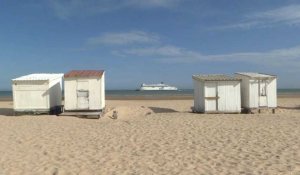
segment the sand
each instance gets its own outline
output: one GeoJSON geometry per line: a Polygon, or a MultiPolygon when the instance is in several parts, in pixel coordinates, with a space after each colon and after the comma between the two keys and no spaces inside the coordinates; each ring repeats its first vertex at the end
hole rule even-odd
{"type": "Polygon", "coordinates": [[[276,114],[232,114],[228,115],[222,114],[216,115],[194,114],[190,112],[193,100],[132,100],[128,101],[114,100],[107,101],[107,114],[99,120],[85,119],[73,117],[39,116],[22,116],[16,117],[12,116],[12,102],[0,102],[0,175],[19,174],[25,175],[44,174],[54,175],[67,174],[192,174],[214,175],[219,174],[283,174],[296,175],[300,173],[300,98],[280,98],[278,103],[281,107],[276,114]],[[114,110],[118,112],[118,119],[110,119],[114,110]]]}

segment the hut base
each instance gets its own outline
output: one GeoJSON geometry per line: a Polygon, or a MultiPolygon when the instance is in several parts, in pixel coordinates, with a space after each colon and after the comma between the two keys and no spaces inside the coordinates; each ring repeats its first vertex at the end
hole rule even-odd
{"type": "Polygon", "coordinates": [[[191,108],[193,113],[197,113],[208,114],[239,114],[242,112],[240,111],[198,111],[193,108],[195,107],[193,107],[191,108]]]}
{"type": "Polygon", "coordinates": [[[260,113],[271,114],[269,113],[275,114],[276,112],[276,108],[269,108],[265,107],[267,108],[245,108],[243,109],[243,113],[250,114],[262,114],[260,113]]]}
{"type": "Polygon", "coordinates": [[[29,115],[60,115],[58,114],[62,113],[62,106],[57,106],[53,107],[49,109],[40,109],[24,110],[14,110],[14,116],[29,115]]]}
{"type": "Polygon", "coordinates": [[[94,119],[98,119],[102,116],[104,112],[103,111],[105,110],[97,110],[93,111],[85,110],[86,111],[82,110],[84,111],[65,111],[59,115],[62,116],[73,116],[83,118],[94,119]]]}
{"type": "Polygon", "coordinates": [[[236,111],[207,111],[203,113],[208,114],[239,114],[242,112],[238,111],[240,112],[236,111]]]}

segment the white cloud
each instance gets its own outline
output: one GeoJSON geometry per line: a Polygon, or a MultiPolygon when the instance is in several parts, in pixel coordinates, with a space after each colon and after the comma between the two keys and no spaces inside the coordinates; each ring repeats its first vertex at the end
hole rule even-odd
{"type": "Polygon", "coordinates": [[[132,32],[114,33],[107,33],[100,36],[94,37],[89,38],[87,41],[88,44],[92,45],[105,44],[116,45],[133,44],[137,43],[141,44],[142,43],[146,44],[155,43],[159,43],[160,38],[156,35],[154,34],[148,33],[141,31],[130,31],[132,32]]]}
{"type": "Polygon", "coordinates": [[[127,49],[120,51],[116,52],[120,55],[126,56],[130,55],[142,57],[154,57],[158,58],[162,60],[169,60],[172,62],[187,62],[202,61],[206,59],[206,58],[199,53],[182,48],[174,46],[168,45],[165,46],[155,47],[135,48],[131,49],[127,49]]]}
{"type": "Polygon", "coordinates": [[[167,8],[175,6],[183,0],[128,0],[127,3],[127,5],[135,6],[146,7],[163,7],[167,8]]]}
{"type": "Polygon", "coordinates": [[[289,48],[281,49],[277,49],[264,52],[246,52],[226,54],[206,55],[193,51],[186,49],[168,45],[169,46],[153,47],[139,48],[127,49],[116,52],[120,55],[122,55],[125,57],[130,57],[134,56],[143,57],[149,57],[158,59],[158,61],[168,62],[170,63],[174,62],[179,63],[177,62],[184,63],[191,63],[207,61],[214,62],[245,62],[252,63],[258,65],[266,65],[279,67],[282,66],[288,66],[293,67],[300,68],[300,46],[289,48]]]}
{"type": "Polygon", "coordinates": [[[164,8],[170,8],[175,6],[179,4],[179,3],[184,0],[46,0],[48,4],[53,10],[55,12],[56,16],[62,19],[66,19],[70,18],[74,16],[83,16],[90,15],[117,10],[123,8],[153,8],[157,7],[164,8]]]}
{"type": "Polygon", "coordinates": [[[277,25],[299,25],[300,23],[300,5],[294,4],[295,5],[290,5],[282,7],[275,9],[269,10],[262,12],[253,13],[246,16],[245,15],[243,20],[239,22],[227,25],[217,27],[214,29],[225,29],[236,28],[247,29],[257,27],[262,28],[267,27],[271,27],[277,25]]]}
{"type": "Polygon", "coordinates": [[[268,20],[273,23],[281,23],[292,24],[296,24],[300,22],[300,5],[291,5],[283,7],[277,9],[271,10],[264,12],[256,13],[249,17],[251,18],[266,21],[268,20]]]}
{"type": "Polygon", "coordinates": [[[141,31],[130,31],[132,32],[114,33],[107,33],[100,36],[88,39],[87,43],[92,45],[105,44],[109,44],[115,46],[122,45],[123,49],[116,49],[112,51],[113,55],[125,58],[132,58],[136,57],[153,59],[157,61],[165,62],[170,63],[186,63],[209,62],[230,62],[234,63],[238,62],[243,63],[250,63],[256,65],[266,65],[272,67],[280,67],[284,66],[287,70],[295,69],[293,70],[300,69],[300,45],[295,47],[278,49],[275,49],[263,52],[241,52],[226,54],[204,54],[198,51],[191,50],[184,48],[172,45],[164,44],[158,35],[152,33],[148,33],[141,31]]]}

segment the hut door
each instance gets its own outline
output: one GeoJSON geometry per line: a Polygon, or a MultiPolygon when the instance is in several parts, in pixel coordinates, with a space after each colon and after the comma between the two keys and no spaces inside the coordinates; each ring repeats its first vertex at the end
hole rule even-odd
{"type": "Polygon", "coordinates": [[[217,83],[213,82],[206,82],[205,85],[205,111],[209,112],[218,111],[217,103],[218,99],[217,87],[217,83]]]}
{"type": "Polygon", "coordinates": [[[267,105],[267,84],[266,80],[260,80],[259,83],[259,106],[262,107],[266,107],[267,105]]]}
{"type": "Polygon", "coordinates": [[[88,81],[77,81],[77,105],[78,109],[85,110],[85,109],[89,109],[89,85],[88,81]]]}

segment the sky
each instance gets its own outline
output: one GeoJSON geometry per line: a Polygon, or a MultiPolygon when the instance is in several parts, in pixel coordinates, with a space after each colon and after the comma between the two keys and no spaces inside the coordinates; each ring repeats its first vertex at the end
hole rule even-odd
{"type": "Polygon", "coordinates": [[[0,5],[0,90],[11,90],[11,79],[24,75],[34,73],[65,73],[71,70],[78,69],[106,70],[106,89],[136,89],[143,83],[157,83],[162,82],[182,88],[192,88],[192,75],[199,74],[232,74],[236,72],[259,72],[278,75],[278,88],[300,88],[300,2],[296,0],[175,0],[34,0],[22,1],[16,0],[1,0],[0,5]]]}

